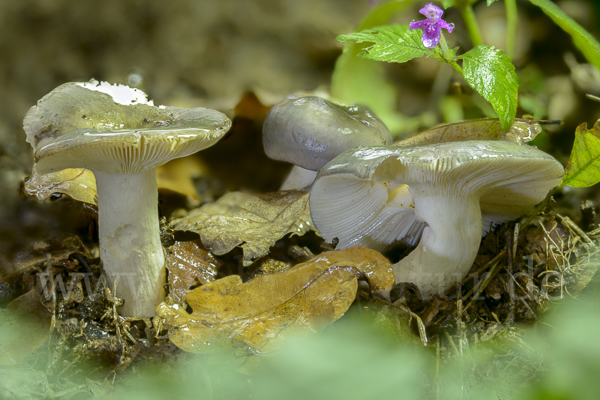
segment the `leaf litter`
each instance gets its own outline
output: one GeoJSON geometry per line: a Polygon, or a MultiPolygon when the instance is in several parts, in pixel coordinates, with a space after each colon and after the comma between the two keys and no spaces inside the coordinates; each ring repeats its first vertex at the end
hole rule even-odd
{"type": "Polygon", "coordinates": [[[195,353],[213,353],[224,346],[234,348],[246,355],[265,352],[274,347],[279,339],[291,333],[304,330],[317,331],[341,317],[348,309],[355,299],[358,286],[357,278],[366,279],[372,290],[389,289],[393,283],[393,274],[390,262],[378,252],[363,247],[328,252],[279,273],[261,275],[245,283],[235,274],[202,286],[189,292],[186,301],[193,310],[190,314],[178,304],[162,303],[158,309],[158,315],[165,320],[165,326],[168,330],[170,340],[183,350],[195,353]]]}
{"type": "Polygon", "coordinates": [[[314,229],[308,205],[309,192],[297,191],[283,191],[260,195],[254,195],[242,192],[231,192],[226,194],[214,203],[210,203],[192,211],[185,217],[172,221],[172,226],[176,230],[193,232],[199,234],[203,244],[215,255],[223,255],[239,245],[243,250],[243,266],[249,266],[254,260],[266,255],[277,240],[288,234],[302,235],[314,229]]]}
{"type": "MultiPolygon", "coordinates": [[[[35,197],[39,202],[58,195],[65,195],[75,200],[92,205],[97,205],[97,196],[95,175],[89,170],[82,168],[72,168],[41,175],[37,174],[34,166],[32,175],[23,182],[22,190],[25,195],[35,197]]],[[[185,157],[173,160],[157,169],[157,182],[159,190],[170,191],[185,196],[191,206],[198,206],[200,202],[200,197],[192,181],[206,174],[205,166],[195,157],[185,157]]]]}
{"type": "Polygon", "coordinates": [[[542,131],[542,127],[538,121],[531,119],[515,119],[510,129],[506,132],[502,131],[502,126],[500,120],[496,118],[482,118],[477,119],[438,125],[411,137],[395,142],[394,146],[418,146],[437,143],[471,140],[503,140],[516,142],[520,144],[528,142],[534,139],[542,131]]]}
{"type": "Polygon", "coordinates": [[[176,242],[169,250],[166,256],[166,260],[165,264],[168,271],[169,298],[176,303],[182,303],[185,299],[186,294],[188,289],[200,284],[206,284],[215,280],[218,271],[222,263],[206,249],[202,245],[199,241],[180,242],[176,242]]]}
{"type": "MultiPolygon", "coordinates": [[[[257,317],[247,310],[247,315],[231,316],[224,311],[223,297],[210,303],[217,311],[210,321],[204,317],[202,304],[208,295],[197,294],[211,287],[246,296],[249,305],[259,303],[265,295],[242,288],[258,279],[272,280],[274,286],[287,284],[284,277],[296,270],[291,256],[294,249],[298,260],[313,254],[290,245],[290,233],[299,236],[312,231],[305,192],[282,192],[264,195],[231,192],[215,203],[205,205],[174,222],[175,236],[185,231],[198,233],[203,238],[189,242],[162,241],[166,245],[169,274],[169,300],[161,306],[169,311],[164,321],[131,321],[118,316],[119,299],[112,297],[109,283],[101,281],[98,261],[89,254],[76,256],[67,252],[61,262],[52,262],[66,291],[55,288],[57,300],[43,302],[48,310],[54,310],[55,325],[25,345],[25,359],[35,357],[42,349],[35,348],[47,336],[52,347],[51,366],[47,371],[48,381],[56,390],[57,378],[71,367],[75,381],[83,372],[77,360],[94,360],[113,377],[130,366],[135,359],[158,360],[176,359],[177,351],[173,343],[186,351],[233,349],[237,357],[265,353],[276,347],[279,339],[299,330],[317,331],[341,316],[353,302],[358,302],[366,312],[374,315],[378,324],[390,329],[405,342],[415,342],[420,335],[422,345],[435,348],[442,360],[469,355],[469,346],[476,347],[484,343],[495,348],[498,356],[478,372],[490,375],[510,367],[533,379],[540,371],[530,368],[533,363],[543,363],[543,356],[533,353],[526,357],[514,355],[510,342],[522,349],[531,348],[523,338],[523,332],[513,326],[517,322],[535,322],[555,299],[574,295],[588,284],[598,267],[596,260],[596,236],[576,231],[576,225],[560,217],[543,217],[521,231],[510,223],[486,236],[473,270],[475,275],[464,281],[458,296],[423,302],[407,289],[389,303],[367,291],[356,291],[357,272],[351,268],[335,268],[303,289],[302,297],[291,297],[277,306],[264,305],[263,314],[257,317]],[[306,301],[326,294],[332,289],[338,297],[336,305],[323,308],[307,305],[306,301]],[[228,275],[223,263],[235,263],[236,258],[244,268],[246,283],[234,275],[228,275]],[[83,259],[93,273],[91,286],[70,272],[81,271],[83,259]],[[195,229],[181,229],[177,224],[188,219],[195,222],[202,221],[195,229]],[[306,315],[295,315],[300,303],[305,306],[306,315]],[[219,323],[218,317],[233,319],[234,324],[219,323]],[[186,329],[201,331],[195,340],[186,329]],[[513,354],[509,363],[501,358],[513,354]],[[530,257],[524,263],[519,257],[530,257]]],[[[528,141],[541,129],[537,121],[518,119],[507,134],[502,133],[498,120],[483,119],[436,127],[402,143],[419,142],[473,139],[528,141]]],[[[40,295],[40,290],[2,291],[9,279],[0,281],[0,294],[13,293],[11,297],[40,295]]],[[[20,276],[35,281],[35,274],[23,269],[20,276]]],[[[96,384],[105,389],[110,386],[95,374],[96,384]]],[[[62,177],[60,184],[71,185],[70,178],[62,177]]],[[[44,193],[46,198],[55,192],[53,187],[44,193]]]]}

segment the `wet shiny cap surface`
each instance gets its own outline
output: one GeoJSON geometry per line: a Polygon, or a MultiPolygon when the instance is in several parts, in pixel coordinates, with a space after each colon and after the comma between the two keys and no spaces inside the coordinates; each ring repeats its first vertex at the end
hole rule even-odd
{"type": "Polygon", "coordinates": [[[482,213],[483,234],[494,225],[514,219],[528,212],[545,197],[548,192],[560,182],[564,171],[562,165],[551,156],[533,147],[505,141],[465,141],[407,147],[382,146],[360,147],[345,152],[321,169],[311,189],[310,208],[313,221],[325,239],[330,241],[337,236],[340,248],[363,245],[380,250],[397,240],[403,240],[410,245],[414,245],[425,224],[417,220],[414,205],[410,203],[410,198],[440,198],[440,207],[444,206],[443,198],[476,198],[482,213]]]}
{"type": "Polygon", "coordinates": [[[210,146],[220,139],[230,128],[231,122],[225,115],[217,111],[204,108],[188,108],[154,106],[141,91],[124,86],[92,81],[85,83],[69,83],[59,86],[40,100],[37,105],[31,108],[24,119],[24,126],[28,142],[32,145],[38,172],[42,174],[68,168],[83,168],[115,173],[129,173],[157,167],[172,159],[188,155],[210,146]]]}
{"type": "Polygon", "coordinates": [[[314,95],[299,94],[287,98],[273,107],[267,116],[263,128],[263,143],[267,156],[273,159],[290,162],[303,168],[315,171],[321,168],[338,155],[359,145],[370,146],[384,145],[392,142],[392,137],[387,128],[379,118],[366,107],[359,105],[341,105],[314,95]]]}

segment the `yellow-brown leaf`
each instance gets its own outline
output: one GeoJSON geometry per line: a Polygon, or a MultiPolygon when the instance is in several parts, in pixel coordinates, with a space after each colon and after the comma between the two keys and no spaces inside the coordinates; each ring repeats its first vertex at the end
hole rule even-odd
{"type": "Polygon", "coordinates": [[[534,139],[537,134],[541,132],[541,126],[536,120],[520,119],[515,119],[511,128],[505,133],[498,118],[482,118],[477,119],[439,125],[408,138],[395,142],[394,146],[418,146],[430,144],[471,140],[500,140],[511,141],[519,143],[525,143],[534,139]]]}
{"type": "Polygon", "coordinates": [[[214,281],[219,268],[221,264],[212,254],[196,241],[188,242],[177,242],[170,248],[169,252],[166,256],[165,265],[169,273],[168,278],[169,288],[169,297],[178,303],[183,302],[188,289],[192,286],[199,283],[204,284],[214,281]]]}
{"type": "Polygon", "coordinates": [[[177,305],[161,304],[158,309],[159,316],[165,319],[171,341],[185,351],[197,353],[210,353],[216,350],[233,347],[248,353],[260,352],[273,345],[277,339],[286,334],[300,330],[317,330],[341,317],[354,301],[357,289],[357,278],[362,277],[366,279],[373,290],[385,290],[393,285],[393,273],[390,262],[377,251],[358,247],[351,249],[327,252],[281,273],[260,276],[243,284],[239,276],[233,275],[202,286],[188,293],[187,302],[194,311],[190,314],[177,305]]]}

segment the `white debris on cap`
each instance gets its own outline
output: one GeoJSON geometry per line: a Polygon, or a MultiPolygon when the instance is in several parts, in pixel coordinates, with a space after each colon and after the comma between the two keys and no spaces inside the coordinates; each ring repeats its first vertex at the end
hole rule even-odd
{"type": "Polygon", "coordinates": [[[104,93],[110,95],[116,103],[124,105],[139,104],[144,104],[154,106],[153,100],[148,100],[147,95],[141,90],[124,85],[116,84],[111,84],[107,82],[100,82],[94,79],[87,82],[77,82],[76,84],[87,89],[104,93]]]}

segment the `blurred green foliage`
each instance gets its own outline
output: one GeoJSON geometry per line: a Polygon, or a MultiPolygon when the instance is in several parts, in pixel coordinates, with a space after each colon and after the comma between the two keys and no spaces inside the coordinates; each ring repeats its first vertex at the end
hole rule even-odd
{"type": "Polygon", "coordinates": [[[185,355],[172,362],[131,368],[119,376],[115,385],[93,381],[67,389],[68,373],[63,374],[60,384],[44,375],[44,364],[0,367],[0,399],[87,398],[116,399],[162,399],[166,398],[189,399],[297,399],[318,398],[360,399],[371,398],[451,399],[596,399],[600,388],[600,339],[597,334],[600,330],[600,297],[596,291],[588,290],[581,299],[569,299],[559,302],[537,327],[524,329],[512,328],[500,332],[493,339],[470,348],[464,343],[460,346],[462,352],[437,360],[435,350],[400,341],[396,335],[374,324],[372,318],[365,318],[356,311],[347,315],[322,334],[301,336],[287,341],[277,350],[269,354],[257,354],[250,375],[237,372],[238,361],[233,354],[224,357],[185,355]]]}

